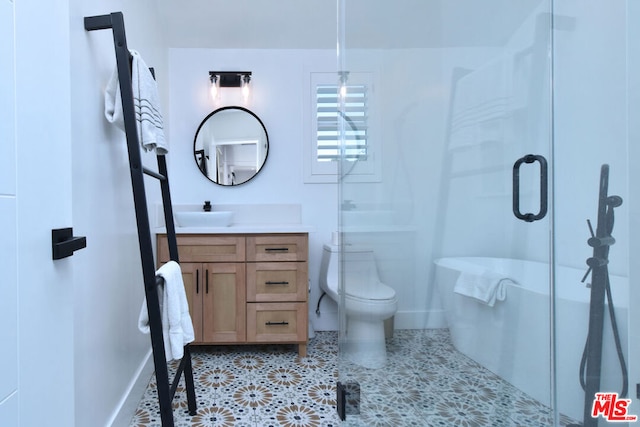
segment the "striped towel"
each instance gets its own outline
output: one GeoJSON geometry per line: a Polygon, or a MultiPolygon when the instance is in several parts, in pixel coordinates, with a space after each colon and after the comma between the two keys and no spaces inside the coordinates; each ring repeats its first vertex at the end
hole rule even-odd
{"type": "MultiPolygon", "coordinates": [[[[130,50],[132,57],[132,84],[134,103],[139,142],[145,151],[155,150],[157,154],[162,155],[168,153],[168,146],[164,135],[163,120],[159,105],[159,98],[156,81],[139,53],[134,50],[130,50]]],[[[105,115],[108,121],[115,124],[123,130],[125,129],[117,67],[113,73],[105,90],[105,115]]]]}

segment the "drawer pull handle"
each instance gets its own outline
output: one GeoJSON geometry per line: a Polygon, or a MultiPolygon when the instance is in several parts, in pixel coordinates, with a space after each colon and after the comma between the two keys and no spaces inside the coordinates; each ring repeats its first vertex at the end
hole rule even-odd
{"type": "Polygon", "coordinates": [[[266,326],[272,326],[285,325],[289,325],[289,322],[284,321],[280,322],[272,322],[270,321],[265,323],[266,326]]]}
{"type": "Polygon", "coordinates": [[[277,247],[275,248],[265,248],[265,251],[268,252],[288,252],[290,248],[286,247],[277,247]]]}
{"type": "Polygon", "coordinates": [[[287,285],[290,283],[287,281],[267,281],[266,280],[265,285],[287,285]]]}

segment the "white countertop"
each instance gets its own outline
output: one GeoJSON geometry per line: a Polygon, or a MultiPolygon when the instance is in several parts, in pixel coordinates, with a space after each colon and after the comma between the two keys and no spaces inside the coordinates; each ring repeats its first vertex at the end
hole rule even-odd
{"type": "MultiPolygon", "coordinates": [[[[176,234],[249,234],[258,233],[262,234],[271,233],[307,233],[315,231],[315,227],[298,224],[238,224],[225,227],[175,227],[176,234]]],[[[155,230],[156,234],[166,234],[166,227],[160,227],[155,230]]]]}
{"type": "MultiPolygon", "coordinates": [[[[175,234],[258,234],[281,233],[308,233],[317,231],[315,227],[302,224],[301,206],[297,204],[217,204],[213,203],[213,212],[233,212],[233,219],[230,226],[222,227],[179,227],[176,222],[175,234]]],[[[154,230],[156,234],[166,234],[166,228],[164,224],[164,213],[160,204],[156,208],[157,226],[154,230]]],[[[197,212],[202,209],[202,205],[192,204],[178,204],[173,206],[174,212],[183,211],[190,211],[197,212]]]]}

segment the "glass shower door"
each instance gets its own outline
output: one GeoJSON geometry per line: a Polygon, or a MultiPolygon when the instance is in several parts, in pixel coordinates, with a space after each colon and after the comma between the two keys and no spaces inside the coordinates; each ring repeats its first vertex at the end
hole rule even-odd
{"type": "Polygon", "coordinates": [[[633,165],[638,154],[638,89],[638,43],[640,10],[636,2],[611,2],[595,0],[586,7],[578,2],[554,2],[554,16],[559,28],[554,31],[554,133],[554,250],[556,358],[555,380],[558,411],[578,421],[576,425],[591,427],[607,425],[634,425],[640,410],[637,405],[638,361],[638,337],[632,326],[638,324],[637,310],[639,295],[633,280],[639,276],[634,263],[638,230],[633,220],[633,194],[637,192],[638,168],[633,165]]]}
{"type": "Polygon", "coordinates": [[[339,68],[344,88],[342,110],[346,118],[354,111],[353,90],[367,93],[358,137],[345,136],[356,127],[346,120],[342,148],[340,195],[341,262],[338,385],[338,407],[346,425],[377,426],[543,426],[573,422],[568,416],[554,413],[552,237],[552,206],[543,206],[551,200],[553,163],[551,113],[551,4],[547,1],[518,2],[445,0],[428,2],[339,0],[339,68]],[[358,347],[378,356],[381,339],[385,355],[372,363],[358,347]],[[375,274],[362,266],[373,259],[375,274]],[[363,321],[377,333],[364,333],[363,321]],[[360,150],[356,156],[346,154],[355,146],[360,150]]]}

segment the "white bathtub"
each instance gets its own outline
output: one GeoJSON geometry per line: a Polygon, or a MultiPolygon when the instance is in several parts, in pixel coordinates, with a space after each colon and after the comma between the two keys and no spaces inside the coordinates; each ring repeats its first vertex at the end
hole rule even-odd
{"type": "MultiPolygon", "coordinates": [[[[443,258],[436,260],[436,280],[454,346],[460,351],[540,402],[550,406],[550,331],[549,268],[548,264],[520,260],[472,257],[459,258],[443,258]],[[461,271],[484,269],[498,272],[517,281],[518,285],[507,285],[506,300],[497,302],[491,307],[471,298],[453,292],[454,286],[461,271]]],[[[557,401],[559,412],[577,420],[583,420],[584,393],[579,382],[579,368],[588,327],[590,290],[580,281],[586,271],[556,266],[556,319],[557,401]]],[[[605,317],[605,324],[601,391],[621,391],[622,379],[607,310],[605,317]]],[[[617,321],[626,362],[628,282],[626,278],[611,276],[610,280],[617,321]]]]}

